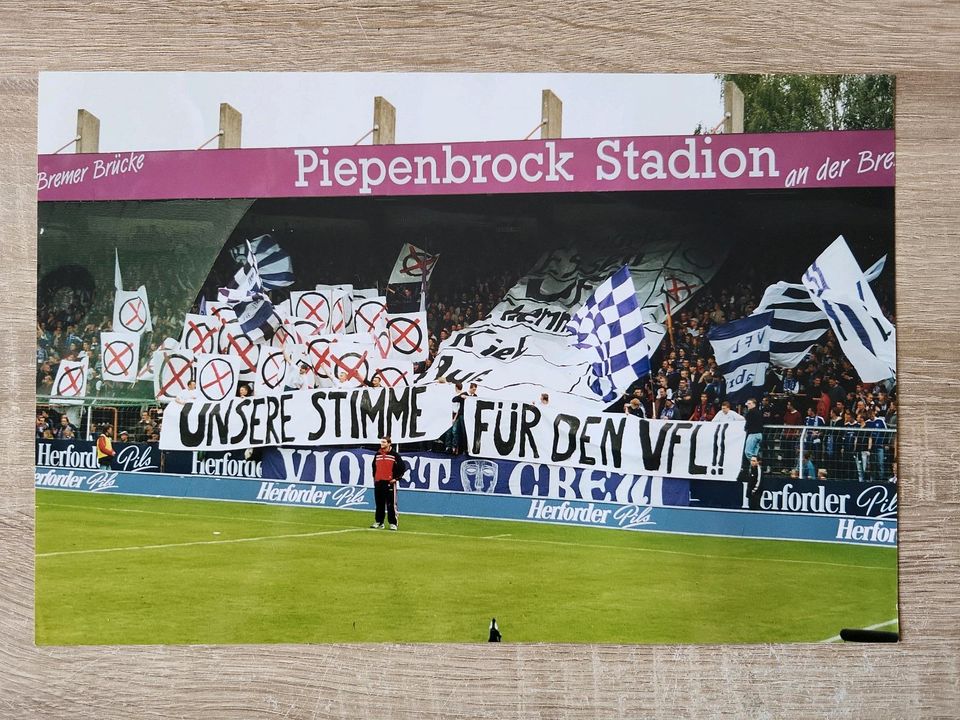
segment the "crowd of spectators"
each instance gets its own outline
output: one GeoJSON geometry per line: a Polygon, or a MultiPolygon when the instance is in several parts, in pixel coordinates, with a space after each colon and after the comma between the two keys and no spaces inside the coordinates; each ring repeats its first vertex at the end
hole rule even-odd
{"type": "MultiPolygon", "coordinates": [[[[36,393],[42,397],[51,396],[60,361],[65,360],[80,360],[85,356],[88,361],[87,395],[111,398],[150,397],[153,389],[103,380],[100,333],[113,330],[114,287],[97,290],[80,287],[66,286],[38,298],[36,365],[36,393]]],[[[140,348],[139,371],[166,337],[180,338],[183,325],[182,297],[186,289],[175,283],[171,286],[167,268],[149,264],[137,276],[147,288],[151,314],[152,332],[144,333],[140,348]]]]}
{"type": "MultiPolygon", "coordinates": [[[[897,387],[892,380],[874,383],[861,382],[854,367],[844,355],[832,330],[826,332],[797,367],[788,369],[769,367],[763,388],[755,396],[764,426],[793,426],[815,428],[810,430],[766,431],[759,455],[767,467],[800,477],[828,479],[885,480],[895,477],[896,446],[889,433],[878,431],[897,428],[897,387]],[[799,441],[802,431],[805,442],[802,458],[799,441]],[[846,429],[842,431],[815,430],[819,427],[846,429]]],[[[718,368],[707,334],[715,327],[751,314],[768,284],[737,280],[737,276],[719,276],[694,298],[672,319],[672,336],[665,339],[651,361],[655,371],[607,409],[650,418],[681,420],[713,420],[726,398],[726,382],[718,368]]],[[[872,285],[884,313],[892,323],[892,272],[872,285]]],[[[742,405],[732,409],[741,414],[746,411],[742,405]]]]}
{"type": "MultiPolygon", "coordinates": [[[[765,425],[848,428],[846,435],[810,430],[811,443],[804,448],[811,456],[784,464],[783,471],[815,476],[886,479],[895,467],[895,443],[866,430],[897,426],[897,390],[893,382],[862,383],[831,332],[827,332],[795,369],[771,368],[756,400],[765,425]]],[[[652,358],[653,374],[608,408],[650,418],[712,420],[726,398],[726,384],[718,369],[707,335],[712,328],[746,316],[754,310],[768,284],[798,275],[797,263],[775,257],[758,264],[733,255],[714,279],[673,316],[672,331],[652,358]]],[[[38,398],[51,394],[59,362],[86,357],[89,361],[88,394],[103,397],[152,396],[148,383],[120,384],[101,380],[100,333],[112,328],[113,288],[103,292],[71,287],[40,298],[37,319],[36,381],[38,398]]],[[[442,342],[455,332],[486,316],[532,263],[535,255],[514,257],[486,251],[473,257],[443,254],[431,281],[426,303],[429,357],[415,369],[421,371],[430,367],[442,342]]],[[[183,320],[183,292],[169,286],[167,266],[144,267],[138,280],[148,287],[153,327],[141,343],[141,367],[166,337],[180,338],[183,320]]],[[[312,276],[296,287],[311,287],[314,280],[352,282],[358,287],[377,287],[384,290],[392,258],[359,269],[348,264],[348,252],[341,259],[324,256],[322,266],[298,258],[301,267],[311,267],[312,276]]],[[[199,294],[209,300],[237,269],[224,251],[199,294]]],[[[800,451],[788,430],[775,443],[765,442],[759,452],[767,464],[776,456],[800,451]]],[[[872,286],[882,307],[892,322],[893,271],[889,269],[872,286]]],[[[156,431],[157,417],[151,416],[152,427],[130,427],[131,439],[149,441],[156,431]]],[[[70,430],[38,416],[38,438],[70,430]]],[[[283,301],[289,293],[275,290],[274,302],[283,301]]],[[[198,311],[199,296],[190,311],[198,311]]]]}

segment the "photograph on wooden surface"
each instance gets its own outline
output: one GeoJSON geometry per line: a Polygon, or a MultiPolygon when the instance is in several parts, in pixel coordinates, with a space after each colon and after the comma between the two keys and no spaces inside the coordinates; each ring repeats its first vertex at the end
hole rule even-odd
{"type": "Polygon", "coordinates": [[[432,642],[729,643],[840,641],[844,629],[869,639],[897,640],[897,406],[895,310],[893,78],[889,76],[472,74],[43,73],[39,92],[36,399],[36,642],[41,645],[432,642]]]}

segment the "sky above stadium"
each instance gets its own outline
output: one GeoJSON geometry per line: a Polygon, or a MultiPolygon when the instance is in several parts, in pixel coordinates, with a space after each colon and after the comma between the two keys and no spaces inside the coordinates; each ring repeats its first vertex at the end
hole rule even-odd
{"type": "Polygon", "coordinates": [[[280,147],[354,144],[372,128],[373,96],[384,95],[397,109],[396,143],[423,143],[522,139],[537,127],[541,119],[541,89],[550,88],[563,100],[563,137],[583,137],[690,134],[699,123],[710,129],[722,120],[721,84],[713,75],[472,74],[276,73],[64,73],[41,73],[39,89],[38,154],[54,152],[75,137],[77,110],[82,107],[100,118],[100,151],[196,149],[218,132],[220,102],[228,102],[243,114],[242,147],[280,147]]]}

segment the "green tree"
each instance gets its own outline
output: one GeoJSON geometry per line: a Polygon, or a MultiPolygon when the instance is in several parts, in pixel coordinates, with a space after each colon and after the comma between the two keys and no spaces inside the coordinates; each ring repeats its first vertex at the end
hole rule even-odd
{"type": "Polygon", "coordinates": [[[722,81],[734,81],[744,94],[744,132],[779,132],[825,130],[886,129],[893,128],[895,88],[895,77],[888,75],[811,75],[783,74],[769,75],[724,74],[716,76],[722,81]]]}

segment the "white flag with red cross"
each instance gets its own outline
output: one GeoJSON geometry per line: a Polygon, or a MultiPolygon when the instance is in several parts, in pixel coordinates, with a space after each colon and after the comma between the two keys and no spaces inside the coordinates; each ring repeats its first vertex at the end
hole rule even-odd
{"type": "Polygon", "coordinates": [[[202,315],[189,313],[185,315],[180,347],[195,354],[209,354],[218,352],[219,334],[222,322],[216,316],[202,315]]]}
{"type": "Polygon", "coordinates": [[[208,302],[206,305],[206,311],[205,315],[217,318],[221,324],[236,322],[237,316],[234,307],[227,303],[219,302],[208,302]]]}
{"type": "Polygon", "coordinates": [[[388,359],[374,358],[370,362],[370,382],[376,384],[377,377],[382,387],[401,388],[413,384],[415,375],[414,374],[413,363],[400,360],[388,359]]]}
{"type": "Polygon", "coordinates": [[[240,360],[240,371],[243,375],[257,372],[261,346],[255,343],[251,337],[243,332],[238,323],[226,323],[219,330],[218,345],[220,354],[235,356],[240,360]]]}
{"type": "Polygon", "coordinates": [[[78,361],[62,360],[59,365],[51,394],[52,398],[56,398],[59,403],[65,404],[80,403],[86,394],[88,367],[88,360],[84,358],[78,361]]]}
{"type": "Polygon", "coordinates": [[[155,351],[152,361],[154,372],[154,395],[158,402],[166,404],[184,395],[188,392],[189,383],[194,379],[194,353],[178,348],[169,349],[165,348],[155,351]]]}
{"type": "Polygon", "coordinates": [[[140,335],[128,332],[101,332],[100,338],[102,365],[102,376],[104,380],[123,383],[133,383],[137,381],[139,358],[140,335]]]}
{"type": "Polygon", "coordinates": [[[289,302],[292,316],[296,319],[301,319],[309,321],[319,328],[321,332],[326,332],[331,320],[331,292],[319,290],[299,291],[291,292],[289,302]]]}
{"type": "Polygon", "coordinates": [[[389,357],[404,360],[410,362],[417,362],[427,359],[429,352],[427,323],[426,312],[421,310],[417,312],[387,315],[387,322],[392,350],[389,357]]]}
{"type": "Polygon", "coordinates": [[[260,351],[254,382],[254,394],[258,396],[274,394],[278,394],[284,391],[286,386],[288,375],[296,371],[286,350],[282,348],[263,347],[260,351]]]}
{"type": "Polygon", "coordinates": [[[341,336],[326,335],[312,339],[306,346],[305,359],[311,366],[318,378],[331,381],[335,384],[353,383],[361,386],[369,379],[371,372],[371,362],[376,356],[373,343],[356,342],[352,339],[346,339],[341,336]]]}
{"type": "Polygon", "coordinates": [[[152,324],[145,286],[141,285],[136,291],[124,291],[123,288],[118,253],[115,248],[115,297],[113,319],[113,331],[118,332],[125,332],[139,334],[152,331],[152,324]]]}
{"type": "Polygon", "coordinates": [[[113,322],[113,330],[117,332],[125,332],[139,334],[153,330],[146,289],[142,284],[136,291],[116,290],[115,295],[113,322]]]}
{"type": "Polygon", "coordinates": [[[369,333],[375,335],[381,332],[387,328],[387,308],[385,296],[376,295],[360,299],[354,298],[354,315],[356,334],[363,334],[369,333]]]}
{"type": "Polygon", "coordinates": [[[240,379],[241,365],[241,359],[231,355],[209,354],[200,354],[195,357],[194,366],[197,396],[196,401],[210,401],[214,402],[226,399],[236,395],[240,379]]]}
{"type": "Polygon", "coordinates": [[[329,298],[330,306],[329,323],[323,332],[335,334],[343,334],[353,332],[353,286],[349,284],[325,285],[316,285],[315,291],[329,298]]]}
{"type": "Polygon", "coordinates": [[[393,285],[416,282],[427,283],[436,263],[439,258],[439,254],[433,255],[410,243],[405,243],[400,252],[389,279],[389,284],[393,285]]]}

